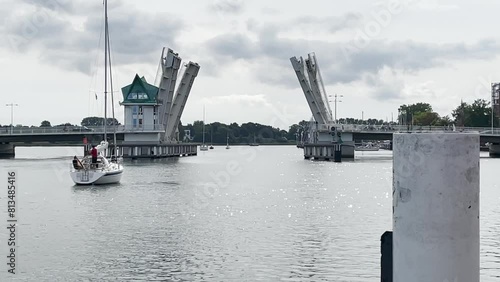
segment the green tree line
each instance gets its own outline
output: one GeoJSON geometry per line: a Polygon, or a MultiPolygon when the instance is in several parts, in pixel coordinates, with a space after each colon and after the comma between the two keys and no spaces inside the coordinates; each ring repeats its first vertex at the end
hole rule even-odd
{"type": "Polygon", "coordinates": [[[498,126],[499,122],[498,115],[492,117],[491,103],[483,99],[477,99],[470,104],[465,102],[462,102],[452,111],[451,116],[441,116],[435,112],[429,103],[419,103],[407,105],[401,105],[398,110],[398,123],[405,125],[434,126],[447,126],[451,125],[467,127],[488,127],[492,126],[492,119],[494,123],[493,126],[498,126]]]}
{"type": "MultiPolygon", "coordinates": [[[[189,130],[192,142],[203,142],[203,131],[205,133],[205,143],[210,144],[225,144],[227,140],[231,144],[247,144],[255,142],[268,144],[277,143],[281,144],[286,143],[295,143],[295,132],[291,131],[290,129],[286,130],[270,126],[252,122],[244,123],[240,125],[236,123],[227,124],[216,122],[205,125],[205,130],[203,130],[203,121],[196,121],[192,124],[188,124],[180,127],[181,138],[188,137],[183,134],[185,130],[189,130]]],[[[296,127],[291,126],[295,131],[296,127]]]]}
{"type": "MultiPolygon", "coordinates": [[[[104,124],[104,118],[102,117],[87,117],[83,119],[82,120],[80,124],[82,126],[103,126],[104,124]]],[[[115,118],[107,118],[107,125],[114,125],[112,124],[120,125],[120,122],[115,118]]],[[[47,120],[43,120],[41,123],[40,127],[52,127],[51,122],[47,120]]],[[[55,125],[56,126],[77,126],[79,125],[74,125],[70,123],[61,123],[63,124],[55,125]]]]}

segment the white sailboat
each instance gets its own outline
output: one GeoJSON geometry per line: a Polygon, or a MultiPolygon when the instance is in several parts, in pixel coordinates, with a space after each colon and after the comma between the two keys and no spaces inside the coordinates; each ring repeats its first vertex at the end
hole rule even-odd
{"type": "Polygon", "coordinates": [[[356,146],[355,149],[355,151],[379,151],[379,147],[378,146],[373,144],[372,142],[367,142],[369,143],[364,143],[360,146],[356,146]]]}
{"type": "Polygon", "coordinates": [[[211,140],[210,144],[211,144],[209,148],[210,149],[214,149],[213,144],[213,131],[211,128],[211,140]]]}
{"type": "Polygon", "coordinates": [[[253,143],[250,143],[250,146],[258,146],[260,145],[256,142],[256,138],[254,134],[254,139],[253,143]]]}
{"type": "Polygon", "coordinates": [[[203,137],[202,145],[200,147],[200,151],[208,151],[208,147],[205,143],[205,107],[203,110],[203,135],[202,139],[203,137]]]}
{"type": "Polygon", "coordinates": [[[229,138],[227,133],[227,142],[226,149],[230,149],[229,142],[229,138]]]}
{"type": "MultiPolygon", "coordinates": [[[[109,64],[109,73],[111,93],[113,95],[112,77],[109,41],[107,7],[107,0],[104,1],[105,21],[105,63],[104,86],[104,139],[96,148],[98,155],[96,163],[92,163],[92,157],[88,155],[84,157],[80,160],[75,157],[70,171],[70,175],[75,184],[83,185],[96,184],[105,184],[118,183],[121,179],[123,172],[123,167],[120,162],[121,158],[116,158],[117,154],[116,145],[116,127],[114,124],[113,133],[113,140],[114,144],[113,149],[113,156],[110,162],[106,157],[106,150],[108,149],[107,134],[107,89],[108,85],[107,81],[108,77],[108,62],[109,64]]],[[[113,120],[114,122],[114,109],[113,96],[112,96],[113,120]]]]}

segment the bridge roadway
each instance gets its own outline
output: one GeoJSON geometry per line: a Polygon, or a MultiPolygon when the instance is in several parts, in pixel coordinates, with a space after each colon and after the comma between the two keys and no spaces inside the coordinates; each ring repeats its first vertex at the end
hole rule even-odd
{"type": "MultiPolygon", "coordinates": [[[[97,143],[103,140],[104,131],[103,127],[30,127],[31,128],[24,127],[20,128],[16,127],[12,128],[3,127],[0,131],[0,144],[13,144],[16,146],[42,146],[46,143],[48,146],[83,145],[83,141],[86,136],[89,143],[93,142],[97,143]]],[[[123,141],[125,130],[123,126],[116,126],[117,137],[117,141],[123,141]]],[[[110,125],[107,130],[108,134],[108,138],[112,138],[113,129],[110,125]]],[[[143,132],[149,130],[140,130],[143,132]]]]}
{"type": "MultiPolygon", "coordinates": [[[[4,131],[0,133],[0,157],[4,157],[11,158],[15,156],[15,148],[20,147],[43,146],[79,146],[84,147],[84,138],[87,138],[87,143],[96,144],[103,140],[104,129],[102,127],[86,128],[79,127],[71,128],[12,128],[12,131],[4,131]]],[[[124,157],[133,159],[142,158],[165,158],[197,155],[197,144],[189,143],[169,143],[147,142],[127,142],[127,145],[123,143],[125,133],[160,133],[165,132],[163,126],[159,125],[149,127],[131,130],[120,126],[116,126],[118,149],[118,153],[124,157]]],[[[108,133],[108,141],[112,140],[112,133],[108,133]]],[[[113,127],[108,132],[113,132],[113,127]]]]}
{"type": "MultiPolygon", "coordinates": [[[[97,144],[104,139],[104,127],[16,127],[12,128],[8,127],[4,127],[0,129],[0,156],[5,156],[10,157],[14,155],[15,147],[52,146],[83,146],[85,137],[89,144],[97,144]]],[[[123,142],[125,133],[144,132],[164,132],[162,126],[158,125],[151,128],[144,128],[133,130],[128,130],[121,126],[116,126],[117,140],[118,143],[123,142]]],[[[113,127],[108,126],[107,130],[108,134],[108,140],[112,140],[113,127]]]]}
{"type": "MultiPolygon", "coordinates": [[[[482,148],[487,147],[490,157],[500,157],[500,129],[463,127],[459,128],[440,127],[416,127],[410,128],[407,126],[377,126],[355,125],[344,125],[340,124],[334,125],[328,125],[317,125],[317,130],[324,135],[331,134],[330,128],[334,127],[345,134],[351,133],[355,144],[365,141],[383,140],[392,141],[394,133],[407,133],[448,132],[475,132],[479,133],[480,141],[478,145],[482,148]],[[486,147],[486,143],[490,143],[486,147]]],[[[306,159],[311,158],[323,160],[333,159],[334,154],[330,151],[334,149],[332,142],[326,141],[327,137],[322,137],[325,141],[309,144],[302,144],[304,151],[304,155],[306,159]]],[[[349,145],[341,147],[342,158],[354,158],[354,149],[349,149],[349,145]]]]}
{"type": "MultiPolygon", "coordinates": [[[[83,144],[83,138],[86,137],[90,141],[98,142],[103,139],[104,127],[74,127],[70,128],[56,127],[16,127],[12,128],[8,127],[3,127],[0,131],[0,144],[14,143],[17,146],[35,146],[45,144],[83,144]]],[[[337,125],[344,132],[353,134],[353,138],[357,141],[366,140],[392,140],[393,133],[398,132],[416,132],[443,131],[447,132],[452,131],[450,127],[427,127],[413,126],[413,129],[403,126],[377,126],[355,125],[337,125]]],[[[464,127],[455,129],[459,132],[470,132],[475,131],[480,133],[481,144],[487,142],[500,144],[500,129],[495,129],[480,127],[464,127]]],[[[124,141],[124,133],[159,132],[163,131],[162,126],[157,125],[153,128],[129,129],[125,129],[123,125],[116,126],[117,141],[124,141]]],[[[110,125],[107,130],[109,135],[108,138],[112,133],[113,129],[110,125]]]]}
{"type": "MultiPolygon", "coordinates": [[[[453,132],[453,129],[449,127],[435,126],[424,126],[426,127],[418,126],[413,126],[413,128],[409,128],[408,126],[377,126],[355,125],[339,125],[343,132],[352,133],[354,141],[371,140],[392,140],[393,133],[416,132],[414,133],[423,132],[453,132]]],[[[500,129],[495,129],[480,127],[459,127],[454,130],[457,132],[478,132],[480,135],[480,144],[488,143],[500,144],[500,129]]]]}

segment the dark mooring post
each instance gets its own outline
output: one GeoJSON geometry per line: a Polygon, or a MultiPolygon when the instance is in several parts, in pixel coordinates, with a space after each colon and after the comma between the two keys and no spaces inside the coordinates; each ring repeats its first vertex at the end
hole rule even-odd
{"type": "Polygon", "coordinates": [[[392,244],[392,231],[386,231],[381,237],[381,282],[393,282],[393,267],[392,244]]]}
{"type": "Polygon", "coordinates": [[[334,149],[334,162],[341,162],[342,157],[341,148],[342,145],[340,144],[335,144],[334,149]]]}

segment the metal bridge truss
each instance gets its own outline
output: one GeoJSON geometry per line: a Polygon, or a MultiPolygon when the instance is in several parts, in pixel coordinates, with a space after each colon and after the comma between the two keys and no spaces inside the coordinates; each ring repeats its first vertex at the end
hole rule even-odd
{"type": "Polygon", "coordinates": [[[290,60],[294,69],[309,106],[313,115],[314,120],[320,124],[332,124],[333,122],[332,112],[328,100],[321,74],[318,62],[314,53],[310,53],[305,61],[301,56],[299,60],[295,57],[290,58],[290,60]]]}
{"type": "Polygon", "coordinates": [[[162,137],[162,140],[171,142],[176,140],[176,136],[178,125],[193,84],[196,77],[199,71],[200,66],[196,63],[190,62],[181,69],[181,58],[169,48],[165,55],[165,48],[163,48],[160,64],[162,74],[160,79],[158,97],[159,101],[162,105],[159,109],[159,123],[165,128],[165,132],[162,137]],[[175,88],[178,74],[181,74],[181,80],[175,92],[175,88]]]}

